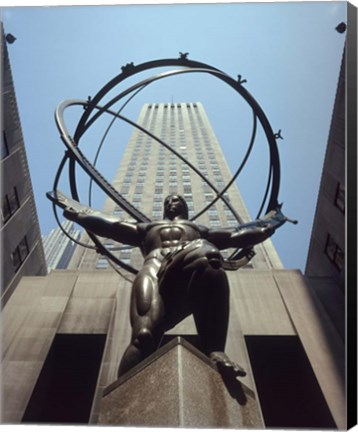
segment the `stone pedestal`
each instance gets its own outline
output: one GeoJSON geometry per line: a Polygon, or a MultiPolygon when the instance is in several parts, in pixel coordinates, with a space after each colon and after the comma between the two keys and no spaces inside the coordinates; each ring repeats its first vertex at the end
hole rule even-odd
{"type": "Polygon", "coordinates": [[[98,419],[97,424],[106,425],[161,427],[216,428],[262,428],[263,424],[259,408],[253,392],[236,379],[224,382],[222,377],[211,363],[208,358],[183,339],[178,337],[163,347],[104,390],[98,413],[94,413],[98,419]]]}

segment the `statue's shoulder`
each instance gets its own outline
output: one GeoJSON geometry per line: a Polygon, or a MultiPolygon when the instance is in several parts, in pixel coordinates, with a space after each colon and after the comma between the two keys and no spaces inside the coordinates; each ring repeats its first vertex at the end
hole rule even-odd
{"type": "Polygon", "coordinates": [[[208,231],[208,229],[206,226],[198,224],[189,220],[184,220],[180,222],[192,228],[192,229],[196,231],[203,237],[205,237],[208,231]]]}
{"type": "Polygon", "coordinates": [[[209,229],[209,228],[203,225],[199,224],[195,224],[197,228],[197,230],[201,233],[202,237],[206,237],[207,233],[208,235],[209,229]]]}

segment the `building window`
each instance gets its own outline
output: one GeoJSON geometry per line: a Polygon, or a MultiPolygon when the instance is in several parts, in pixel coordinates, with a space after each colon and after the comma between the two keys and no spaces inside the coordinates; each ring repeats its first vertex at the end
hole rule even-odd
{"type": "Polygon", "coordinates": [[[131,259],[131,255],[132,251],[131,249],[127,249],[125,250],[121,250],[119,257],[121,260],[125,260],[125,259],[129,260],[131,259]]]}
{"type": "Polygon", "coordinates": [[[230,227],[236,227],[238,226],[238,222],[234,219],[231,219],[227,221],[227,226],[230,227]]]}
{"type": "Polygon", "coordinates": [[[26,236],[25,235],[13,252],[11,254],[11,260],[12,260],[15,271],[15,272],[19,269],[21,265],[25,260],[29,253],[29,249],[26,236]]]}
{"type": "Polygon", "coordinates": [[[227,219],[228,221],[232,221],[232,220],[236,222],[234,223],[237,223],[236,220],[235,216],[232,214],[230,210],[229,209],[229,213],[227,213],[227,219]]]}
{"type": "Polygon", "coordinates": [[[152,215],[154,219],[161,219],[162,217],[162,211],[157,210],[153,210],[152,215]]]}
{"type": "Polygon", "coordinates": [[[104,245],[106,249],[111,250],[115,249],[114,248],[114,244],[110,241],[111,242],[106,242],[104,245]]]}
{"type": "Polygon", "coordinates": [[[218,212],[216,208],[210,208],[208,211],[209,216],[218,216],[218,212]]]}
{"type": "Polygon", "coordinates": [[[215,196],[211,193],[206,193],[204,194],[206,202],[209,203],[213,201],[214,197],[215,196]]]}
{"type": "Polygon", "coordinates": [[[330,234],[328,234],[325,249],[324,251],[325,253],[333,264],[340,270],[342,270],[344,266],[344,254],[343,250],[339,247],[330,234]]]}
{"type": "Polygon", "coordinates": [[[12,191],[10,193],[6,194],[3,201],[2,210],[3,221],[5,222],[10,219],[10,218],[17,210],[20,206],[20,204],[16,187],[13,187],[12,191]]]}
{"type": "Polygon", "coordinates": [[[187,203],[187,204],[189,208],[189,202],[190,204],[193,200],[193,197],[191,193],[185,193],[184,191],[184,198],[187,203]]]}
{"type": "Polygon", "coordinates": [[[117,205],[114,209],[114,212],[113,212],[115,216],[122,217],[123,217],[124,213],[124,211],[118,206],[117,205]]]}
{"type": "Polygon", "coordinates": [[[3,159],[9,155],[9,149],[7,141],[6,133],[4,130],[2,135],[1,150],[1,159],[3,159]]]}
{"type": "Polygon", "coordinates": [[[339,208],[343,214],[344,212],[345,214],[345,186],[339,182],[338,181],[337,186],[335,198],[335,206],[339,208]]]}
{"type": "Polygon", "coordinates": [[[104,269],[108,268],[108,264],[109,266],[107,259],[103,257],[100,257],[97,262],[96,267],[96,268],[100,269],[104,269]]]}

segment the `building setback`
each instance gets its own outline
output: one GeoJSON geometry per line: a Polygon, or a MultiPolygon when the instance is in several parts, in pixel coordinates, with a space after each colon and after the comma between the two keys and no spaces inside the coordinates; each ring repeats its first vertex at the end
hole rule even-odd
{"type": "Polygon", "coordinates": [[[47,271],[34,198],[20,121],[4,32],[1,27],[2,91],[1,96],[2,110],[1,161],[0,171],[2,175],[1,202],[2,219],[1,232],[2,265],[1,274],[1,300],[2,306],[6,303],[16,287],[22,276],[31,275],[45,275],[47,271]]]}
{"type": "MultiPolygon", "coordinates": [[[[132,274],[124,274],[128,281],[112,270],[106,259],[93,251],[76,248],[68,270],[53,270],[49,276],[23,279],[4,311],[5,328],[3,344],[5,354],[3,363],[4,391],[3,422],[66,423],[97,423],[101,417],[102,392],[116,381],[119,362],[130,339],[129,312],[132,274]]],[[[231,290],[229,327],[226,353],[247,371],[247,376],[239,380],[256,395],[265,428],[345,429],[346,425],[344,343],[334,323],[312,288],[310,279],[302,275],[300,271],[284,269],[270,240],[254,248],[257,254],[248,265],[236,272],[228,272],[231,290]]],[[[187,200],[191,214],[196,213],[214,198],[213,193],[207,185],[180,160],[139,131],[134,130],[113,183],[115,188],[151,219],[161,219],[163,212],[163,200],[168,193],[181,193],[187,200]]],[[[146,104],[140,114],[138,122],[185,156],[220,190],[232,178],[226,162],[201,104],[185,102],[172,104],[146,104]]],[[[219,202],[196,222],[212,227],[237,225],[235,219],[224,205],[219,202]]],[[[103,239],[104,244],[124,261],[138,268],[142,261],[138,251],[126,248],[107,239],[103,239]]],[[[196,333],[193,319],[189,317],[165,335],[165,341],[178,335],[194,341],[196,333]]],[[[250,219],[238,189],[232,186],[226,195],[244,222],[250,219]]],[[[108,199],[103,210],[124,219],[129,217],[108,199]]],[[[163,418],[170,415],[163,400],[163,418]]],[[[141,400],[141,386],[133,400],[141,400]]],[[[84,234],[82,242],[89,241],[84,234]]],[[[144,417],[141,425],[147,425],[144,417]]]]}

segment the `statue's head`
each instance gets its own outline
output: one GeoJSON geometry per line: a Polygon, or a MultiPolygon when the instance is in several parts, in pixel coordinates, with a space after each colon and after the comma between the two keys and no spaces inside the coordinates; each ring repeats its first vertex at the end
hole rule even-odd
{"type": "Polygon", "coordinates": [[[172,220],[178,216],[183,219],[188,219],[188,215],[189,213],[187,204],[185,200],[181,195],[173,194],[166,197],[164,201],[164,219],[168,219],[172,220]]]}

